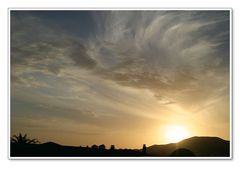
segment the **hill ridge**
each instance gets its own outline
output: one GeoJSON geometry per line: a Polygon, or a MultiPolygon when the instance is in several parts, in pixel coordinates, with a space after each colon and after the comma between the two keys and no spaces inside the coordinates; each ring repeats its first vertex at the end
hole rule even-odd
{"type": "Polygon", "coordinates": [[[176,143],[172,143],[159,145],[154,145],[147,147],[147,152],[149,155],[156,156],[168,156],[174,151],[181,148],[187,149],[191,151],[197,156],[229,156],[230,152],[229,153],[230,149],[229,141],[218,137],[204,136],[194,136],[180,141],[176,143]]]}

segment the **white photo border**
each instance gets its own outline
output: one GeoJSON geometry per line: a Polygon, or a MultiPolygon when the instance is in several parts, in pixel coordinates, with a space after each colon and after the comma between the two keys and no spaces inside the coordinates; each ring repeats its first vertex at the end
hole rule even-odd
{"type": "Polygon", "coordinates": [[[72,8],[68,7],[64,8],[52,7],[22,7],[8,7],[8,18],[7,22],[8,32],[8,53],[8,74],[7,72],[8,80],[8,86],[7,90],[8,94],[8,102],[7,100],[8,106],[8,140],[7,138],[8,146],[8,159],[11,160],[233,160],[233,101],[233,8],[227,8],[223,7],[219,8],[208,8],[204,7],[204,8],[199,7],[199,8],[194,7],[182,8],[183,7],[175,8],[162,8],[146,7],[148,8],[116,7],[96,8],[92,7],[72,8]],[[230,46],[229,53],[229,61],[230,59],[229,68],[230,68],[229,73],[230,78],[229,83],[229,91],[230,99],[229,103],[230,107],[230,139],[229,138],[230,144],[230,157],[11,157],[10,150],[11,126],[11,104],[10,100],[11,96],[11,89],[10,91],[11,82],[10,77],[11,73],[10,54],[11,54],[10,45],[11,45],[10,40],[11,35],[10,34],[10,14],[12,10],[17,11],[23,11],[27,10],[36,11],[78,11],[89,10],[93,11],[112,10],[125,11],[129,10],[136,11],[140,11],[144,10],[149,11],[153,10],[156,11],[195,11],[199,10],[204,11],[229,11],[229,18],[230,22],[229,31],[230,32],[229,39],[230,43],[229,48],[230,46]]]}

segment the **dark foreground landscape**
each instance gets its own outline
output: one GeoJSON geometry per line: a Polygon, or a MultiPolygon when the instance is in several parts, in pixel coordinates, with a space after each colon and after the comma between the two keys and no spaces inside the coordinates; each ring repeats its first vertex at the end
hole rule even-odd
{"type": "Polygon", "coordinates": [[[44,144],[38,144],[34,141],[31,141],[23,143],[15,142],[11,142],[11,157],[229,157],[230,153],[229,154],[230,148],[229,141],[227,141],[217,137],[193,137],[181,141],[177,143],[166,144],[164,145],[154,145],[147,147],[144,144],[142,149],[115,149],[114,144],[108,149],[103,145],[98,146],[94,145],[90,147],[63,146],[52,142],[42,143],[44,144]]]}

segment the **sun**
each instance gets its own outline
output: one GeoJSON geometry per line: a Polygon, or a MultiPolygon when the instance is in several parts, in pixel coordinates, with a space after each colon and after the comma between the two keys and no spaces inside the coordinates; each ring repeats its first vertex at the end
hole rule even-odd
{"type": "Polygon", "coordinates": [[[187,130],[184,126],[174,125],[170,125],[172,126],[168,126],[166,129],[165,135],[168,142],[173,143],[179,142],[180,141],[188,137],[189,136],[189,132],[187,130]]]}

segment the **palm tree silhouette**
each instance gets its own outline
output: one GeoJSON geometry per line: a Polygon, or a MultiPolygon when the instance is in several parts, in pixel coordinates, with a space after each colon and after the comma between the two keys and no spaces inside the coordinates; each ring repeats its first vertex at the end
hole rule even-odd
{"type": "Polygon", "coordinates": [[[20,145],[21,143],[21,145],[26,144],[34,144],[41,143],[36,139],[29,139],[28,140],[27,135],[26,133],[23,137],[21,133],[19,133],[18,137],[17,135],[13,135],[11,138],[11,143],[18,144],[20,145]]]}

